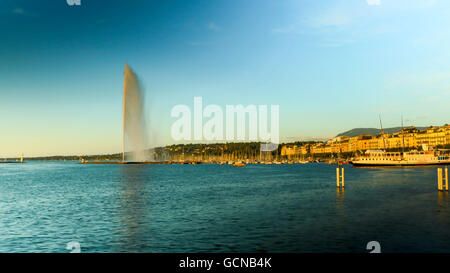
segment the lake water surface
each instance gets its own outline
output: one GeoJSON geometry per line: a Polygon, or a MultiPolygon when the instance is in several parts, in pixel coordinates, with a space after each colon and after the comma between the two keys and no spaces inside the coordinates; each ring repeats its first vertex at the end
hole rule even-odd
{"type": "Polygon", "coordinates": [[[345,165],[345,190],[336,189],[336,166],[316,163],[301,165],[249,165],[244,168],[210,164],[188,165],[84,165],[77,162],[29,162],[22,164],[0,164],[0,252],[70,252],[65,248],[68,242],[75,241],[80,243],[82,252],[361,252],[365,254],[367,241],[380,241],[382,252],[450,252],[450,199],[447,193],[437,192],[437,167],[371,168],[355,168],[345,165]]]}

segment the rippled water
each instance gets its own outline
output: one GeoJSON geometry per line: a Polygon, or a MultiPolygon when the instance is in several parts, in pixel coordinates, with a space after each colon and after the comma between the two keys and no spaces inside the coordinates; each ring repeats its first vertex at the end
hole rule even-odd
{"type": "Polygon", "coordinates": [[[250,165],[244,169],[230,166],[206,165],[83,165],[78,163],[28,162],[24,164],[0,164],[0,252],[69,252],[65,248],[69,241],[80,242],[82,252],[367,252],[366,243],[374,240],[380,242],[382,252],[450,252],[450,197],[437,191],[436,167],[363,169],[346,166],[346,191],[336,189],[335,166],[323,164],[289,165],[250,165]]]}

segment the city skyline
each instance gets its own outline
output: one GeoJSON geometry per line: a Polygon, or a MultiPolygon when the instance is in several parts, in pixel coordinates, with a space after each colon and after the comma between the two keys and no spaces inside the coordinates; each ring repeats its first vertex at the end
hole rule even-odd
{"type": "Polygon", "coordinates": [[[450,40],[449,19],[450,2],[437,0],[409,1],[296,1],[199,1],[131,2],[109,1],[108,4],[85,0],[78,6],[70,6],[64,1],[7,1],[0,3],[0,35],[0,113],[1,117],[0,157],[16,157],[22,152],[27,156],[99,154],[115,153],[121,151],[123,69],[126,62],[132,66],[146,90],[147,118],[150,122],[150,147],[180,143],[171,139],[170,128],[175,119],[170,116],[171,108],[178,104],[192,105],[194,96],[202,96],[206,104],[228,105],[275,104],[280,106],[280,142],[288,142],[304,138],[330,137],[352,128],[378,128],[380,112],[384,127],[399,127],[403,114],[405,126],[441,126],[448,123],[450,96],[450,55],[445,46],[450,40]]]}

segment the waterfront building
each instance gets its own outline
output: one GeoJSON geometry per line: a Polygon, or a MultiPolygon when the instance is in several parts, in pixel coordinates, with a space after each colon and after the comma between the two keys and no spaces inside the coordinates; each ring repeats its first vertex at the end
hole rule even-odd
{"type": "Polygon", "coordinates": [[[419,130],[412,126],[403,129],[393,134],[381,134],[377,136],[367,135],[361,135],[353,137],[343,136],[336,137],[331,139],[325,143],[321,142],[313,144],[306,144],[301,146],[295,145],[284,145],[281,150],[281,155],[287,155],[326,154],[336,154],[370,150],[377,150],[410,148],[419,148],[424,144],[430,147],[446,147],[450,145],[450,125],[446,125],[442,126],[431,126],[423,130],[419,130]]]}

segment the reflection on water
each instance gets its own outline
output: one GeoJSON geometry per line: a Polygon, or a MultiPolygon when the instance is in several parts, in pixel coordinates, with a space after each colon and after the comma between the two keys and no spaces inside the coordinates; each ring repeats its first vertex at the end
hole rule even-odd
{"type": "Polygon", "coordinates": [[[435,223],[433,227],[434,231],[433,233],[438,235],[440,240],[439,244],[446,244],[449,237],[449,233],[450,217],[450,202],[449,195],[448,191],[438,191],[437,196],[437,205],[434,212],[435,218],[435,223]]]}
{"type": "Polygon", "coordinates": [[[437,192],[436,168],[377,168],[365,169],[347,167],[345,171],[345,189],[336,188],[336,167],[328,164],[250,165],[245,168],[207,164],[193,165],[84,165],[76,163],[50,163],[31,162],[0,167],[0,252],[66,252],[67,242],[76,241],[80,243],[82,252],[364,252],[368,241],[379,241],[384,252],[450,252],[450,199],[448,192],[437,192]]]}
{"type": "Polygon", "coordinates": [[[449,199],[449,195],[448,191],[438,191],[438,204],[440,208],[448,207],[446,206],[447,204],[449,199]]]}
{"type": "Polygon", "coordinates": [[[345,188],[343,187],[337,187],[336,190],[337,203],[342,203],[344,201],[345,197],[345,188]]]}
{"type": "Polygon", "coordinates": [[[146,203],[146,199],[150,197],[145,195],[145,173],[142,168],[146,166],[136,165],[121,165],[121,176],[120,183],[122,188],[121,193],[122,192],[120,217],[121,225],[121,232],[125,235],[122,240],[121,243],[120,251],[132,252],[145,247],[145,236],[148,236],[147,232],[149,223],[148,210],[146,203]]]}
{"type": "Polygon", "coordinates": [[[337,214],[342,217],[345,215],[345,188],[343,187],[336,187],[336,206],[337,214]]]}

